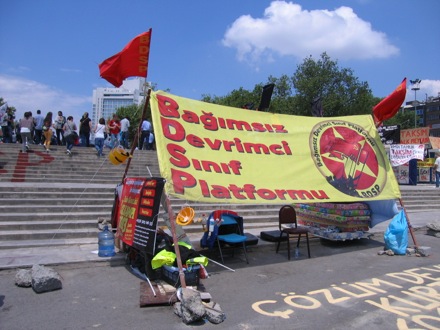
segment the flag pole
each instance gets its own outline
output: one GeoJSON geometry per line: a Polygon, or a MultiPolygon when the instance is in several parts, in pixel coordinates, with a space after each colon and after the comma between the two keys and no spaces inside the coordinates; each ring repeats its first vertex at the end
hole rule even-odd
{"type": "MultiPolygon", "coordinates": [[[[146,96],[144,105],[140,121],[135,136],[130,152],[130,155],[132,156],[136,147],[137,147],[139,136],[141,129],[143,121],[146,117],[147,105],[148,107],[151,92],[151,88],[149,88],[147,92],[147,96],[146,96]]],[[[122,180],[123,183],[125,179],[126,178],[131,161],[132,157],[129,157],[122,180]]],[[[152,28],[150,28],[148,32],[149,34],[149,45],[151,45],[152,32],[152,28]]],[[[150,50],[148,50],[147,63],[149,63],[149,58],[150,50]]],[[[148,72],[148,67],[147,69],[145,79],[146,79],[148,72]]]]}
{"type": "Polygon", "coordinates": [[[410,223],[409,218],[407,214],[406,210],[404,206],[402,198],[399,198],[399,200],[400,204],[403,209],[407,223],[410,233],[412,239],[415,246],[416,250],[418,249],[418,245],[413,231],[412,229],[412,225],[410,223]]]}
{"type": "Polygon", "coordinates": [[[168,214],[171,230],[173,241],[174,249],[175,251],[177,264],[179,272],[180,283],[182,288],[186,288],[186,282],[184,273],[182,263],[179,246],[178,243],[178,239],[176,233],[175,221],[175,217],[171,206],[171,202],[168,196],[164,191],[163,193],[161,202],[168,214]]]}
{"type": "MultiPolygon", "coordinates": [[[[147,94],[141,117],[138,128],[136,131],[135,137],[131,148],[130,155],[132,156],[137,145],[140,129],[141,131],[142,123],[146,116],[147,107],[149,102],[151,92],[151,88],[149,88],[147,94]]],[[[128,173],[128,172],[132,157],[129,157],[127,161],[127,162],[124,174],[122,180],[123,183],[128,173]]]]}

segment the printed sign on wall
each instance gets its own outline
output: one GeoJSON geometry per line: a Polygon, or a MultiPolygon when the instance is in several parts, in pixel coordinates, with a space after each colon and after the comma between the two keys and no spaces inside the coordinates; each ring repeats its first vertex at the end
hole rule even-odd
{"type": "Polygon", "coordinates": [[[163,178],[126,178],[123,185],[118,216],[118,227],[117,234],[122,241],[128,245],[145,252],[154,253],[155,242],[156,238],[156,231],[161,197],[165,181],[163,178]]]}

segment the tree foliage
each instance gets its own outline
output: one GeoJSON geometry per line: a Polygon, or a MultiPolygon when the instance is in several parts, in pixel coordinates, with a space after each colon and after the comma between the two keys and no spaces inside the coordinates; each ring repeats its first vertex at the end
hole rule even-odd
{"type": "MultiPolygon", "coordinates": [[[[8,104],[8,108],[12,113],[13,114],[14,114],[15,116],[16,108],[8,104]]],[[[5,101],[3,97],[0,97],[0,106],[4,105],[4,104],[8,102],[6,101],[5,101]]]]}
{"type": "MultiPolygon", "coordinates": [[[[306,116],[311,116],[312,101],[319,97],[322,103],[325,117],[334,116],[344,116],[362,114],[371,114],[375,101],[367,82],[360,82],[351,69],[347,68],[339,68],[336,61],[331,60],[327,54],[323,53],[318,61],[309,56],[298,66],[296,71],[291,77],[284,75],[277,77],[270,76],[265,84],[275,84],[270,106],[268,112],[306,116]]],[[[251,92],[242,88],[235,90],[223,97],[206,95],[202,95],[202,101],[241,108],[246,104],[254,104],[254,109],[258,108],[264,84],[257,84],[251,92]]]]}
{"type": "Polygon", "coordinates": [[[292,78],[292,82],[296,91],[295,100],[295,114],[302,115],[310,115],[311,111],[311,104],[315,98],[321,98],[323,110],[326,117],[335,116],[344,116],[362,114],[371,114],[374,99],[367,82],[360,82],[351,69],[347,68],[339,68],[337,62],[332,60],[326,53],[323,53],[318,61],[314,60],[311,56],[305,59],[302,64],[298,65],[297,69],[292,78]]]}
{"type": "Polygon", "coordinates": [[[259,88],[256,86],[253,91],[248,91],[241,87],[237,90],[234,90],[226,95],[222,97],[216,96],[212,96],[208,94],[202,95],[202,101],[205,102],[227,106],[239,108],[243,108],[247,105],[252,105],[253,110],[258,106],[259,98],[260,92],[261,94],[262,87],[259,88]]]}
{"type": "Polygon", "coordinates": [[[139,125],[140,120],[143,109],[144,103],[143,102],[140,106],[134,104],[129,106],[123,107],[118,108],[116,111],[117,116],[120,118],[128,117],[130,122],[129,133],[129,141],[134,141],[134,139],[136,135],[136,131],[139,125]]]}
{"type": "Polygon", "coordinates": [[[414,115],[414,111],[410,111],[404,112],[399,111],[396,115],[388,120],[384,121],[383,125],[386,126],[396,125],[400,125],[400,129],[410,129],[414,128],[414,124],[415,120],[414,115]]]}

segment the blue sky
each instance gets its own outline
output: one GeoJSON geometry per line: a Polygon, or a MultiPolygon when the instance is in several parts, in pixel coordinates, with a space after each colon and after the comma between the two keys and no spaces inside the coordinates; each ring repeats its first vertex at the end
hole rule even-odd
{"type": "MultiPolygon", "coordinates": [[[[78,119],[84,111],[91,112],[93,88],[112,86],[99,76],[98,64],[121,50],[135,36],[152,28],[152,36],[148,80],[156,84],[159,89],[170,89],[172,94],[199,100],[203,94],[222,96],[237,88],[253,89],[257,83],[265,83],[270,75],[278,77],[284,74],[290,76],[309,54],[317,59],[324,51],[342,67],[351,68],[359,79],[367,82],[375,96],[383,97],[391,93],[404,78],[422,80],[416,99],[423,100],[440,92],[440,68],[439,64],[440,44],[440,0],[359,0],[345,1],[311,0],[281,1],[246,0],[194,0],[190,1],[114,0],[15,0],[0,2],[0,95],[9,105],[17,108],[20,118],[25,111],[61,111],[78,119]]],[[[407,100],[414,100],[414,91],[408,90],[407,100]]]]}

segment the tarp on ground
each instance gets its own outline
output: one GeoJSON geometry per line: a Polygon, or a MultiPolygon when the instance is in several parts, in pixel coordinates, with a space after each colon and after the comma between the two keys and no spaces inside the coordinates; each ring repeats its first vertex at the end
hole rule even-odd
{"type": "Polygon", "coordinates": [[[304,117],[253,111],[217,105],[189,99],[159,91],[151,93],[150,102],[161,174],[166,180],[166,193],[181,199],[214,203],[260,204],[278,204],[332,202],[363,202],[400,199],[400,190],[371,115],[364,115],[340,117],[304,117]]]}

